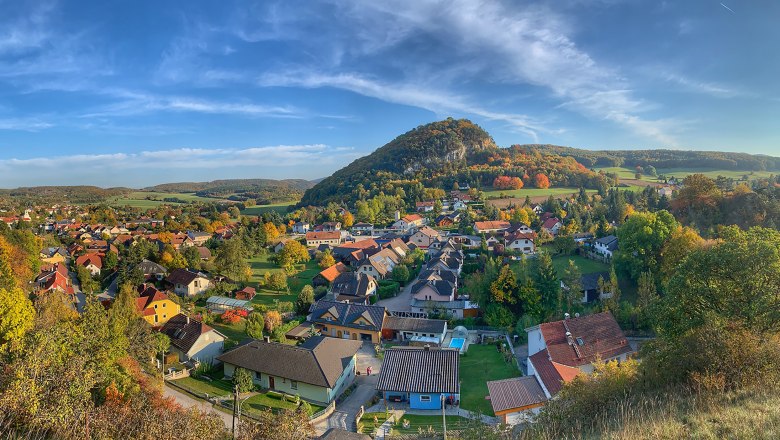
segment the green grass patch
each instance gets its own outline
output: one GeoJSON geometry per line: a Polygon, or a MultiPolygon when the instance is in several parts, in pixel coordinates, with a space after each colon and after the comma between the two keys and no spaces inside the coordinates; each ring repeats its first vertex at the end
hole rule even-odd
{"type": "Polygon", "coordinates": [[[195,202],[212,202],[223,201],[223,199],[210,198],[198,196],[193,193],[171,193],[148,191],[136,191],[125,196],[109,199],[109,204],[116,206],[128,206],[140,208],[154,208],[164,204],[178,205],[178,202],[167,202],[163,199],[170,198],[178,199],[188,203],[195,202]]]}
{"type": "MultiPolygon", "coordinates": [[[[766,171],[725,170],[712,168],[658,168],[657,173],[668,178],[673,177],[678,179],[682,179],[691,174],[702,174],[710,178],[714,179],[720,176],[741,180],[746,176],[748,181],[760,178],[766,178],[774,173],[766,171]]],[[[620,179],[635,179],[636,170],[622,167],[604,167],[595,169],[598,171],[617,174],[620,179]]],[[[657,178],[643,174],[639,180],[656,183],[660,182],[657,178]]]]}
{"type": "Polygon", "coordinates": [[[489,393],[487,387],[488,381],[517,377],[521,375],[515,364],[505,362],[502,355],[498,351],[495,345],[474,345],[469,345],[467,353],[460,358],[460,373],[461,387],[460,404],[462,408],[488,415],[493,415],[492,407],[486,397],[489,393]]]}
{"type": "MultiPolygon", "coordinates": [[[[441,415],[421,415],[405,414],[401,419],[394,427],[393,431],[399,434],[418,434],[421,428],[423,432],[428,432],[429,428],[438,433],[443,432],[443,421],[441,415]],[[409,427],[404,429],[403,422],[406,419],[409,423],[409,427]]],[[[446,416],[446,422],[448,431],[454,431],[467,428],[475,423],[480,423],[460,416],[446,416]]]]}
{"type": "MultiPolygon", "coordinates": [[[[251,397],[242,402],[241,406],[241,410],[251,415],[256,415],[270,408],[275,411],[284,410],[295,410],[298,406],[288,395],[288,400],[284,400],[279,393],[268,392],[258,394],[251,397]]],[[[311,408],[310,415],[322,410],[324,406],[319,405],[309,402],[311,408]]]]}
{"type": "Polygon", "coordinates": [[[610,266],[604,263],[577,255],[559,255],[552,258],[553,265],[557,272],[559,277],[562,277],[569,264],[569,260],[572,260],[578,267],[582,274],[586,274],[606,271],[610,271],[610,266]]]}
{"type": "Polygon", "coordinates": [[[207,394],[210,396],[224,396],[232,393],[232,385],[230,382],[223,380],[216,380],[208,381],[200,378],[186,377],[171,382],[185,389],[201,394],[207,394]]]}
{"type": "MultiPolygon", "coordinates": [[[[256,304],[263,304],[269,306],[273,306],[276,301],[285,302],[294,302],[304,286],[311,284],[313,279],[321,270],[314,259],[299,267],[300,271],[294,275],[288,277],[289,294],[285,291],[281,292],[260,288],[257,291],[257,295],[253,298],[252,302],[256,304]]],[[[280,272],[284,270],[269,261],[270,254],[266,254],[255,258],[249,259],[248,262],[252,270],[252,276],[248,284],[257,287],[263,278],[266,272],[280,272]]]]}
{"type": "Polygon", "coordinates": [[[288,207],[296,204],[299,201],[295,200],[293,201],[279,202],[272,204],[255,206],[247,208],[241,211],[241,214],[247,216],[257,216],[261,215],[266,212],[271,211],[275,211],[280,214],[284,214],[288,212],[288,207]]]}
{"type": "MultiPolygon", "coordinates": [[[[533,188],[523,188],[516,190],[504,190],[492,189],[484,191],[484,198],[496,197],[497,198],[502,196],[515,198],[536,197],[540,196],[578,194],[580,189],[572,187],[552,187],[547,189],[533,188]]],[[[595,192],[595,190],[588,190],[588,192],[595,192]]]]}
{"type": "Polygon", "coordinates": [[[371,434],[378,428],[387,420],[389,413],[379,412],[373,413],[365,413],[360,419],[360,423],[358,433],[371,434]]]}
{"type": "Polygon", "coordinates": [[[239,342],[249,337],[245,333],[246,324],[244,319],[234,324],[228,324],[220,323],[216,322],[210,325],[229,339],[236,342],[239,342]]]}

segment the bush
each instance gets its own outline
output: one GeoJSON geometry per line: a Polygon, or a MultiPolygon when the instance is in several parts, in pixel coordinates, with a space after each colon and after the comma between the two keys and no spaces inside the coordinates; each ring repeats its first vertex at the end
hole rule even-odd
{"type": "Polygon", "coordinates": [[[220,317],[221,322],[231,325],[238,323],[242,319],[240,315],[234,310],[228,310],[223,313],[220,317]]]}
{"type": "Polygon", "coordinates": [[[239,392],[245,393],[251,391],[254,387],[254,385],[252,377],[252,373],[248,370],[238,367],[235,371],[233,375],[233,384],[238,386],[239,392]]]}
{"type": "Polygon", "coordinates": [[[380,299],[384,299],[396,296],[400,290],[400,284],[395,281],[384,280],[379,282],[379,287],[377,290],[377,294],[380,299]]]}

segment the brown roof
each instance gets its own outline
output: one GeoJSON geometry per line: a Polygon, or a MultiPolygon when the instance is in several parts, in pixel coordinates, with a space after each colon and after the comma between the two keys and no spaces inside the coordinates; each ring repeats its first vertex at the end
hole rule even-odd
{"type": "Polygon", "coordinates": [[[374,239],[365,239],[358,241],[342,244],[336,248],[360,249],[365,249],[379,246],[374,239]]]}
{"type": "Polygon", "coordinates": [[[214,329],[199,321],[190,318],[182,314],[178,314],[166,322],[159,331],[166,334],[170,339],[172,345],[187,354],[202,334],[215,330],[214,329]]]}
{"type": "Polygon", "coordinates": [[[579,369],[552,362],[549,358],[548,351],[545,349],[529,357],[529,360],[538,374],[547,391],[553,396],[560,391],[564,383],[570,381],[580,373],[579,369]]]}
{"type": "Polygon", "coordinates": [[[537,404],[547,401],[546,395],[534,375],[487,382],[491,404],[495,413],[507,410],[515,409],[537,404]]]}
{"type": "Polygon", "coordinates": [[[272,343],[255,340],[220,355],[217,359],[223,362],[258,372],[319,386],[333,388],[345,369],[349,366],[353,357],[361,346],[363,342],[319,336],[315,336],[306,340],[303,344],[296,346],[278,343],[272,343]]]}
{"type": "Polygon", "coordinates": [[[406,222],[413,222],[418,221],[422,219],[422,216],[421,216],[417,214],[408,214],[400,219],[406,222]]]}
{"type": "Polygon", "coordinates": [[[86,266],[90,264],[94,265],[101,270],[102,266],[102,259],[100,254],[94,253],[89,253],[76,258],[76,264],[79,265],[86,266]]]}
{"type": "Polygon", "coordinates": [[[318,274],[329,282],[333,282],[339,275],[348,271],[347,266],[340,262],[330,267],[325,269],[318,274]]]}
{"type": "Polygon", "coordinates": [[[376,388],[381,391],[389,391],[423,393],[460,393],[459,372],[459,354],[458,350],[429,348],[391,348],[386,351],[379,378],[376,388]]]}
{"type": "Polygon", "coordinates": [[[371,437],[365,434],[361,434],[353,432],[347,431],[337,428],[329,428],[323,435],[318,438],[321,440],[371,440],[371,437]]]}
{"type": "Polygon", "coordinates": [[[540,329],[552,361],[565,365],[576,367],[594,362],[597,357],[606,360],[632,351],[621,329],[610,312],[604,312],[560,321],[541,324],[540,329]],[[571,339],[567,338],[566,332],[571,332],[571,339]]]}
{"type": "Polygon", "coordinates": [[[549,229],[553,228],[556,224],[560,222],[561,221],[557,218],[550,218],[546,220],[545,220],[542,226],[542,228],[549,229]]]}
{"type": "Polygon", "coordinates": [[[475,229],[480,230],[493,230],[506,229],[510,227],[510,223],[506,221],[483,221],[474,223],[475,229]]]}
{"type": "Polygon", "coordinates": [[[311,231],[306,233],[306,240],[324,240],[341,239],[341,231],[321,231],[315,232],[311,231]]]}
{"type": "Polygon", "coordinates": [[[168,282],[175,285],[176,284],[188,285],[197,278],[203,275],[199,274],[200,273],[190,271],[186,269],[174,269],[167,278],[168,282]]]}
{"type": "Polygon", "coordinates": [[[427,226],[425,226],[416,232],[421,233],[429,237],[435,237],[440,235],[440,233],[436,230],[427,226]]]}

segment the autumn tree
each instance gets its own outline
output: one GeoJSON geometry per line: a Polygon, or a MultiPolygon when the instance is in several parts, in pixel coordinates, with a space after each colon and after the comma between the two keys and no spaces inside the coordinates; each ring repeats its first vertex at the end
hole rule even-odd
{"type": "Polygon", "coordinates": [[[271,333],[278,327],[282,324],[282,319],[281,315],[278,311],[274,310],[270,310],[265,314],[264,318],[265,330],[270,333],[271,333]]]}
{"type": "Polygon", "coordinates": [[[237,280],[242,279],[246,279],[248,264],[245,259],[243,245],[241,241],[232,239],[224,242],[217,250],[214,260],[217,271],[222,274],[237,280]]]}
{"type": "Polygon", "coordinates": [[[354,223],[354,216],[349,212],[345,212],[341,217],[341,221],[343,228],[347,228],[351,227],[354,223]]]}
{"type": "Polygon", "coordinates": [[[332,253],[329,249],[321,254],[318,265],[322,269],[326,269],[336,264],[335,258],[333,257],[332,253]]]}
{"type": "Polygon", "coordinates": [[[633,280],[637,280],[642,272],[649,271],[655,273],[659,271],[661,250],[666,241],[679,226],[674,217],[668,212],[663,210],[653,213],[636,213],[630,216],[626,222],[618,229],[617,234],[620,250],[615,259],[616,265],[630,276],[633,280]]]}
{"type": "Polygon", "coordinates": [[[0,354],[17,346],[28,331],[32,329],[35,321],[35,311],[33,305],[24,292],[18,288],[14,287],[9,289],[4,288],[0,288],[0,354]]]}
{"type": "Polygon", "coordinates": [[[262,314],[258,312],[252,312],[246,319],[245,326],[246,324],[245,330],[247,334],[250,338],[257,339],[263,339],[263,331],[265,326],[265,322],[264,318],[262,314]]]}
{"type": "Polygon", "coordinates": [[[297,298],[295,303],[296,311],[299,315],[306,315],[308,312],[310,307],[314,302],[314,288],[310,285],[305,285],[302,289],[297,298]]]}
{"type": "Polygon", "coordinates": [[[266,240],[268,241],[272,241],[279,237],[280,233],[275,224],[271,222],[268,222],[264,224],[266,240]]]}
{"type": "Polygon", "coordinates": [[[286,243],[277,255],[277,262],[279,266],[284,268],[289,271],[295,264],[304,263],[310,260],[310,256],[307,248],[299,242],[294,240],[291,240],[286,243]]]}
{"type": "Polygon", "coordinates": [[[536,187],[542,189],[546,189],[550,187],[550,183],[549,179],[545,174],[539,173],[534,176],[534,182],[536,187]]]}
{"type": "Polygon", "coordinates": [[[512,304],[516,302],[516,292],[518,287],[516,278],[514,273],[509,265],[503,265],[500,270],[497,279],[490,284],[491,301],[497,303],[501,303],[512,304]]]}
{"type": "Polygon", "coordinates": [[[678,265],[680,265],[688,254],[705,244],[702,238],[694,229],[687,227],[678,227],[672,233],[662,247],[660,251],[660,277],[662,282],[665,283],[673,276],[678,265]]]}
{"type": "Polygon", "coordinates": [[[493,182],[493,188],[501,190],[506,189],[512,190],[521,189],[523,186],[523,181],[518,177],[514,177],[506,176],[502,175],[495,178],[493,182]]]}
{"type": "Polygon", "coordinates": [[[407,266],[403,264],[399,264],[394,267],[392,273],[392,279],[402,284],[406,283],[410,277],[410,272],[407,266]]]}

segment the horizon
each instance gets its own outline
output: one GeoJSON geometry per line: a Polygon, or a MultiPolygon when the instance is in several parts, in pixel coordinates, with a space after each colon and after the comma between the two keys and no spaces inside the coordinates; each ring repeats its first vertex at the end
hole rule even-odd
{"type": "Polygon", "coordinates": [[[774,43],[780,35],[772,18],[780,15],[780,4],[761,5],[696,1],[679,4],[641,0],[535,0],[521,6],[503,2],[394,2],[378,5],[358,3],[230,2],[121,3],[91,2],[77,5],[56,1],[6,6],[0,25],[0,188],[58,185],[143,188],[163,183],[255,178],[317,180],[420,125],[450,116],[469,119],[486,130],[502,148],[515,144],[552,144],[592,150],[676,149],[778,155],[780,135],[775,123],[780,110],[779,49],[774,43]]]}

